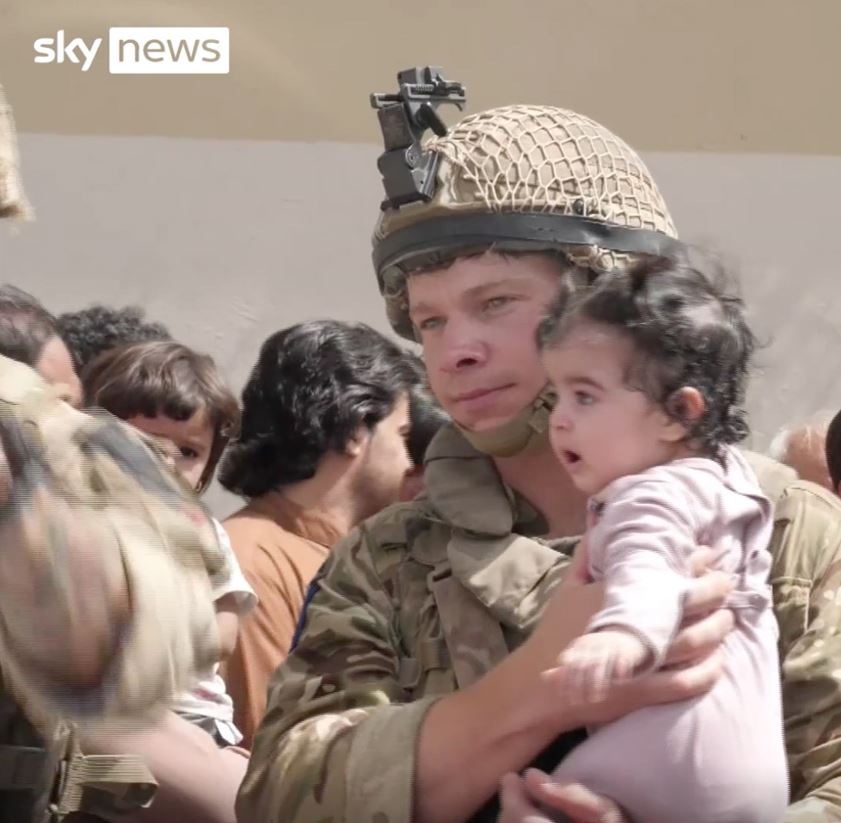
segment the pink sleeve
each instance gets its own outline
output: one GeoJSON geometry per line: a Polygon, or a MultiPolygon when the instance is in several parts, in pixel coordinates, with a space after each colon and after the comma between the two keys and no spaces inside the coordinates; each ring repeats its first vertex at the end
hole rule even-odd
{"type": "Polygon", "coordinates": [[[681,621],[682,602],[689,576],[688,557],[696,547],[698,503],[681,482],[668,483],[660,479],[639,478],[636,482],[625,484],[606,504],[600,519],[590,534],[590,568],[605,580],[605,606],[591,621],[588,631],[619,627],[637,635],[651,651],[653,669],[660,664],[681,621]]]}

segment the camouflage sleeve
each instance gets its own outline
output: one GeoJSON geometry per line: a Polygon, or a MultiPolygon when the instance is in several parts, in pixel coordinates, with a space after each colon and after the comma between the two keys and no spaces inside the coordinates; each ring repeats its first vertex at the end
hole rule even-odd
{"type": "Polygon", "coordinates": [[[841,635],[838,631],[841,621],[841,502],[825,490],[807,483],[797,482],[784,491],[777,508],[772,543],[773,563],[771,581],[774,592],[775,610],[779,622],[785,734],[790,776],[791,801],[785,823],[816,823],[841,819],[841,635]]]}
{"type": "Polygon", "coordinates": [[[409,702],[398,681],[398,638],[393,606],[371,560],[371,550],[386,551],[375,544],[365,527],[353,533],[334,548],[317,581],[317,588],[308,603],[297,646],[274,676],[270,690],[268,710],[255,739],[249,769],[241,789],[237,807],[239,819],[275,823],[311,820],[339,823],[370,821],[405,823],[412,818],[416,742],[421,724],[435,697],[409,702]]]}

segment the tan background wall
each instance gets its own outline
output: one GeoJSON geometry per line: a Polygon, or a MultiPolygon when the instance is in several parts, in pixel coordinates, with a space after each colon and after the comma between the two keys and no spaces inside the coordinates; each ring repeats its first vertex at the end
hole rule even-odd
{"type": "MultiPolygon", "coordinates": [[[[381,193],[375,165],[378,136],[367,93],[391,88],[395,71],[416,61],[442,63],[450,75],[469,84],[469,110],[514,101],[549,102],[584,109],[639,145],[664,190],[685,238],[714,245],[737,263],[757,330],[770,345],[762,352],[750,399],[757,445],[764,447],[777,425],[820,408],[841,406],[841,297],[836,260],[841,179],[841,121],[835,88],[841,63],[833,41],[841,27],[841,5],[836,2],[700,2],[635,0],[425,3],[315,3],[143,2],[0,0],[0,74],[19,116],[26,184],[40,219],[15,233],[0,230],[0,279],[29,288],[57,312],[98,302],[142,304],[180,338],[213,354],[239,389],[266,334],[308,316],[358,318],[385,328],[368,257],[369,235],[381,193]],[[107,36],[108,25],[229,25],[233,44],[229,77],[111,77],[102,61],[85,75],[75,66],[34,66],[31,41],[63,28],[72,36],[107,36]]],[[[233,503],[215,492],[213,502],[224,511],[233,503]]]]}

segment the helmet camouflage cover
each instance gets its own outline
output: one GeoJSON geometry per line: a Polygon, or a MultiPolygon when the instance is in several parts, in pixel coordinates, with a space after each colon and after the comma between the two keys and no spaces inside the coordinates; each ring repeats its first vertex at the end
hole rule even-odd
{"type": "MultiPolygon", "coordinates": [[[[374,263],[391,325],[400,335],[414,340],[406,298],[406,276],[412,272],[493,247],[502,251],[559,251],[577,265],[600,273],[616,269],[636,255],[667,254],[675,245],[676,231],[666,205],[645,164],[627,144],[600,124],[576,112],[549,106],[511,105],[468,116],[448,131],[433,110],[442,102],[464,102],[463,86],[441,79],[440,70],[428,67],[399,73],[401,92],[395,95],[376,95],[387,149],[401,143],[385,125],[384,115],[389,109],[414,125],[412,143],[403,129],[402,151],[417,178],[420,158],[427,160],[427,176],[416,194],[403,197],[385,200],[374,234],[374,263]],[[437,134],[420,142],[422,131],[430,124],[437,134]],[[455,86],[461,91],[458,101],[445,99],[455,86]]],[[[382,161],[395,150],[380,157],[380,167],[388,194],[390,166],[382,161]]]]}

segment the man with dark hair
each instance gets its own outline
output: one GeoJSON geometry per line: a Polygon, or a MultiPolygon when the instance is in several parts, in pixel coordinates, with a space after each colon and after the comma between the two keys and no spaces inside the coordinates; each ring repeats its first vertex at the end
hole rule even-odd
{"type": "Polygon", "coordinates": [[[427,450],[438,431],[451,420],[449,415],[443,410],[434,397],[429,387],[423,362],[417,355],[407,351],[406,355],[409,364],[415,371],[418,383],[411,389],[409,398],[410,418],[410,428],[407,440],[407,447],[412,465],[404,480],[400,496],[400,501],[409,501],[418,496],[424,489],[424,463],[427,450]]]}
{"type": "Polygon", "coordinates": [[[248,746],[265,710],[267,680],[288,653],[307,586],[327,556],[331,546],[358,523],[397,500],[410,463],[405,440],[409,431],[409,392],[419,379],[401,348],[364,324],[333,321],[314,321],[294,325],[267,338],[243,393],[242,433],[230,448],[221,468],[220,483],[250,502],[224,523],[240,563],[260,602],[252,618],[242,626],[237,649],[227,663],[226,681],[235,706],[235,721],[248,746]]]}
{"type": "Polygon", "coordinates": [[[129,306],[117,309],[98,304],[77,311],[63,313],[56,319],[61,335],[72,353],[80,374],[91,361],[104,351],[123,345],[173,339],[166,327],[159,323],[147,322],[144,318],[144,310],[136,306],[129,306]]]}
{"type": "Polygon", "coordinates": [[[81,384],[75,370],[71,356],[62,338],[55,318],[31,295],[12,285],[2,285],[0,289],[0,354],[23,363],[33,368],[49,383],[57,387],[63,399],[77,407],[81,401],[81,384]]]}

